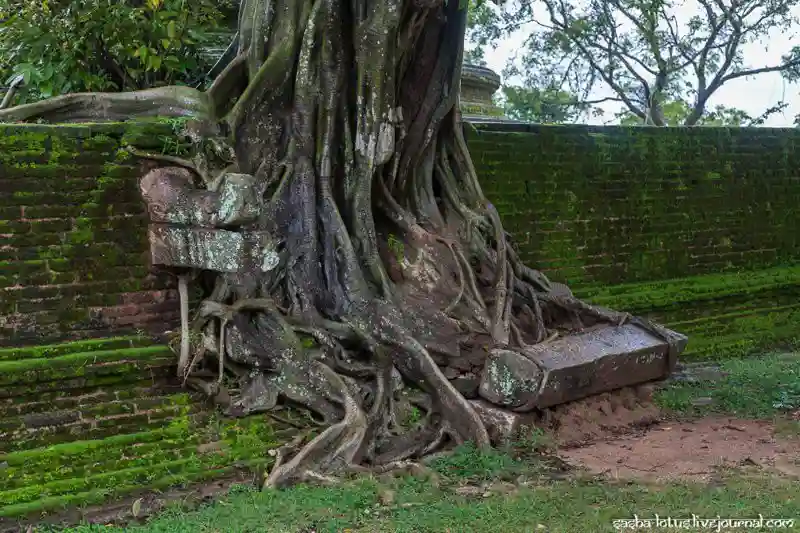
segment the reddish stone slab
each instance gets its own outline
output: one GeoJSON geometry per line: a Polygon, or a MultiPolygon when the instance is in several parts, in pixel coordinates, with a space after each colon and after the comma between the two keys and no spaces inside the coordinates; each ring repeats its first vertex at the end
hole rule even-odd
{"type": "Polygon", "coordinates": [[[543,408],[578,400],[589,396],[667,377],[674,369],[676,354],[683,351],[688,341],[686,336],[670,331],[674,350],[670,358],[670,344],[633,323],[621,326],[608,326],[558,339],[545,345],[537,345],[532,354],[545,372],[539,394],[533,407],[543,408]]]}

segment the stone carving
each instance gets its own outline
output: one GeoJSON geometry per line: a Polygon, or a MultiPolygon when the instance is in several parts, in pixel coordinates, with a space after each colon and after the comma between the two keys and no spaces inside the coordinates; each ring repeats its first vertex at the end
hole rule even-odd
{"type": "Polygon", "coordinates": [[[151,260],[154,265],[209,270],[219,272],[236,272],[250,270],[269,271],[278,265],[278,257],[273,239],[267,231],[235,231],[239,227],[256,220],[260,212],[260,205],[252,176],[238,173],[225,173],[220,176],[218,191],[195,188],[192,183],[192,175],[188,170],[174,167],[152,169],[140,182],[142,195],[146,202],[151,222],[148,232],[151,249],[151,260]]]}

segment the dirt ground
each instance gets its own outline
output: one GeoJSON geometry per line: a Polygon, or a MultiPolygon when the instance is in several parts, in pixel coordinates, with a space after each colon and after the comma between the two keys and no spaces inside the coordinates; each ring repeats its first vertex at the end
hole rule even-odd
{"type": "Polygon", "coordinates": [[[652,402],[654,389],[650,384],[599,395],[554,408],[545,413],[539,425],[554,437],[560,447],[569,448],[585,445],[619,435],[639,432],[662,421],[662,413],[652,402]]]}
{"type": "Polygon", "coordinates": [[[770,422],[724,418],[710,418],[694,421],[659,424],[642,434],[627,435],[561,451],[560,456],[570,464],[588,469],[591,473],[604,474],[614,478],[661,481],[682,480],[710,481],[721,467],[755,466],[800,478],[800,439],[781,438],[775,435],[773,426],[770,422]]]}
{"type": "Polygon", "coordinates": [[[688,480],[708,483],[721,468],[751,466],[774,471],[794,477],[800,477],[800,439],[776,436],[774,424],[768,421],[715,417],[689,421],[671,421],[663,418],[657,407],[651,403],[652,389],[646,385],[567,405],[548,413],[544,421],[559,445],[558,455],[570,465],[613,478],[655,481],[688,480]]]}

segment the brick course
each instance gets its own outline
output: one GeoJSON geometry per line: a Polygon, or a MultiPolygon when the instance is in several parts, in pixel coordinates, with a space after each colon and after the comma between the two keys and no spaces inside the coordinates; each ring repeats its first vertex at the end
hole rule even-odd
{"type": "Polygon", "coordinates": [[[749,128],[672,128],[521,125],[480,125],[475,129],[467,128],[468,144],[485,193],[499,210],[508,231],[512,233],[527,264],[544,269],[553,279],[578,287],[658,280],[793,264],[800,256],[800,219],[795,210],[800,198],[800,131],[793,129],[749,128]]]}
{"type": "MultiPolygon", "coordinates": [[[[126,138],[140,126],[104,125],[0,125],[0,302],[0,346],[48,343],[53,341],[107,336],[137,332],[156,332],[175,321],[177,298],[170,279],[152,273],[147,260],[146,217],[138,189],[138,179],[147,169],[124,149],[126,138]]],[[[164,130],[164,125],[152,125],[158,131],[164,130]]]]}

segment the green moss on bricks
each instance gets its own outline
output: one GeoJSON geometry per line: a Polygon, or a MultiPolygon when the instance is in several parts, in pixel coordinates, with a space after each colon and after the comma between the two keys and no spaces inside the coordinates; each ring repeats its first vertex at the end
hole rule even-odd
{"type": "Polygon", "coordinates": [[[61,458],[52,456],[50,461],[11,467],[8,472],[0,473],[6,481],[0,492],[0,504],[11,504],[34,500],[43,495],[53,495],[73,491],[79,491],[88,486],[98,487],[108,476],[123,472],[142,471],[149,467],[156,468],[165,463],[175,463],[183,460],[197,458],[210,454],[229,462],[265,455],[265,451],[280,445],[274,438],[224,440],[213,442],[204,441],[201,435],[184,433],[179,440],[162,440],[145,443],[135,442],[132,449],[105,447],[95,448],[85,455],[61,458]]]}
{"type": "Polygon", "coordinates": [[[121,139],[121,146],[132,146],[144,150],[156,150],[161,151],[164,146],[164,142],[166,138],[170,138],[176,135],[175,123],[163,118],[155,118],[151,120],[144,120],[126,124],[126,130],[121,139]]]}
{"type": "MultiPolygon", "coordinates": [[[[51,447],[8,454],[0,457],[7,465],[0,478],[0,516],[13,517],[91,503],[100,503],[135,490],[165,488],[175,484],[198,479],[205,471],[217,476],[232,467],[269,467],[272,460],[265,452],[286,441],[297,430],[262,416],[255,416],[242,419],[222,419],[214,416],[197,425],[188,414],[178,415],[159,429],[148,432],[110,437],[102,440],[65,443],[51,447]]],[[[190,401],[187,395],[176,395],[175,401],[188,407],[190,401]]]]}
{"type": "MultiPolygon", "coordinates": [[[[165,460],[173,450],[182,450],[180,444],[171,441],[161,442],[169,431],[162,429],[149,432],[115,436],[100,440],[71,442],[44,448],[9,454],[1,457],[8,464],[8,468],[0,472],[0,500],[4,491],[24,487],[31,484],[44,484],[54,481],[86,476],[105,471],[118,470],[160,462],[150,455],[161,453],[165,454],[165,460]]],[[[186,447],[199,443],[199,437],[183,433],[174,435],[185,441],[186,447]]]]}
{"type": "Polygon", "coordinates": [[[792,149],[800,133],[791,130],[771,131],[744,128],[727,130],[690,130],[618,127],[475,124],[475,131],[468,132],[468,143],[486,194],[498,208],[515,241],[519,243],[521,255],[535,267],[545,267],[552,278],[568,282],[573,288],[700,275],[766,268],[796,262],[800,248],[795,237],[799,227],[790,214],[800,189],[793,177],[792,149]],[[774,153],[786,155],[776,159],[774,153]]]}
{"type": "MultiPolygon", "coordinates": [[[[0,274],[4,286],[22,285],[30,286],[92,281],[95,272],[109,272],[125,256],[125,263],[135,270],[125,272],[123,281],[142,286],[144,263],[141,253],[146,249],[146,235],[142,221],[134,218],[145,213],[136,184],[141,174],[141,161],[131,159],[122,146],[122,139],[129,129],[138,129],[134,124],[113,124],[45,125],[0,125],[0,180],[10,184],[10,194],[4,195],[0,205],[11,202],[19,213],[8,216],[18,218],[24,205],[26,219],[48,219],[46,223],[36,221],[36,229],[29,221],[2,221],[0,232],[9,233],[21,259],[70,264],[70,271],[55,269],[28,274],[19,272],[11,275],[0,274]],[[61,225],[72,222],[72,227],[44,228],[46,224],[61,225]],[[130,221],[121,219],[117,215],[134,215],[130,221]],[[20,179],[18,183],[6,181],[20,179]],[[71,181],[72,187],[64,186],[71,181]]],[[[57,317],[64,332],[88,321],[88,312],[65,311],[57,317]]],[[[0,310],[3,314],[15,312],[20,297],[3,294],[0,310]]],[[[160,131],[171,131],[172,125],[161,123],[155,127],[160,131]]],[[[14,267],[0,263],[0,271],[14,267]]],[[[13,261],[18,264],[28,261],[13,261]]]]}
{"type": "Polygon", "coordinates": [[[632,310],[657,309],[669,306],[712,300],[731,294],[754,296],[768,289],[800,286],[800,266],[789,266],[753,271],[749,271],[715,275],[699,276],[654,282],[604,286],[577,290],[576,294],[598,305],[623,308],[632,310]]]}
{"type": "Polygon", "coordinates": [[[800,335],[797,329],[800,315],[800,266],[789,266],[762,270],[703,276],[653,282],[588,288],[578,291],[578,295],[595,304],[627,311],[649,317],[689,336],[689,343],[682,357],[684,359],[736,357],[767,349],[793,344],[800,335]]]}
{"type": "Polygon", "coordinates": [[[716,358],[737,357],[769,349],[794,345],[800,336],[797,327],[800,320],[800,304],[781,308],[768,308],[755,311],[744,312],[730,316],[715,317],[713,329],[709,330],[703,327],[708,325],[698,321],[683,324],[677,323],[671,326],[690,335],[690,340],[684,358],[716,358]]]}
{"type": "MultiPolygon", "coordinates": [[[[116,374],[100,376],[81,376],[71,377],[55,381],[50,381],[31,383],[17,383],[0,388],[0,399],[9,399],[13,402],[27,402],[34,397],[50,398],[57,397],[62,393],[75,391],[102,390],[122,391],[132,387],[153,386],[153,380],[159,380],[174,375],[174,358],[171,360],[164,358],[159,366],[154,366],[143,371],[125,375],[116,374]]],[[[12,449],[28,449],[21,443],[4,441],[0,438],[0,452],[12,449]]]]}
{"type": "MultiPolygon", "coordinates": [[[[108,372],[121,373],[125,370],[132,370],[140,367],[137,363],[147,364],[174,357],[170,349],[165,346],[148,346],[136,348],[128,348],[113,350],[101,350],[79,353],[70,353],[55,357],[15,360],[7,360],[0,363],[0,385],[5,386],[72,378],[87,375],[87,369],[91,369],[93,365],[104,365],[108,372]],[[111,362],[118,365],[108,366],[111,362]]],[[[99,373],[94,370],[93,374],[99,373]]]]}
{"type": "Polygon", "coordinates": [[[275,462],[270,458],[258,458],[245,461],[240,461],[234,465],[230,465],[220,468],[200,469],[178,474],[171,473],[146,484],[120,484],[108,489],[100,489],[79,493],[46,498],[28,503],[8,506],[0,508],[0,517],[19,517],[67,509],[71,507],[99,504],[128,494],[145,490],[162,490],[174,486],[190,482],[198,482],[208,479],[214,479],[241,468],[260,469],[266,469],[275,462]]]}

